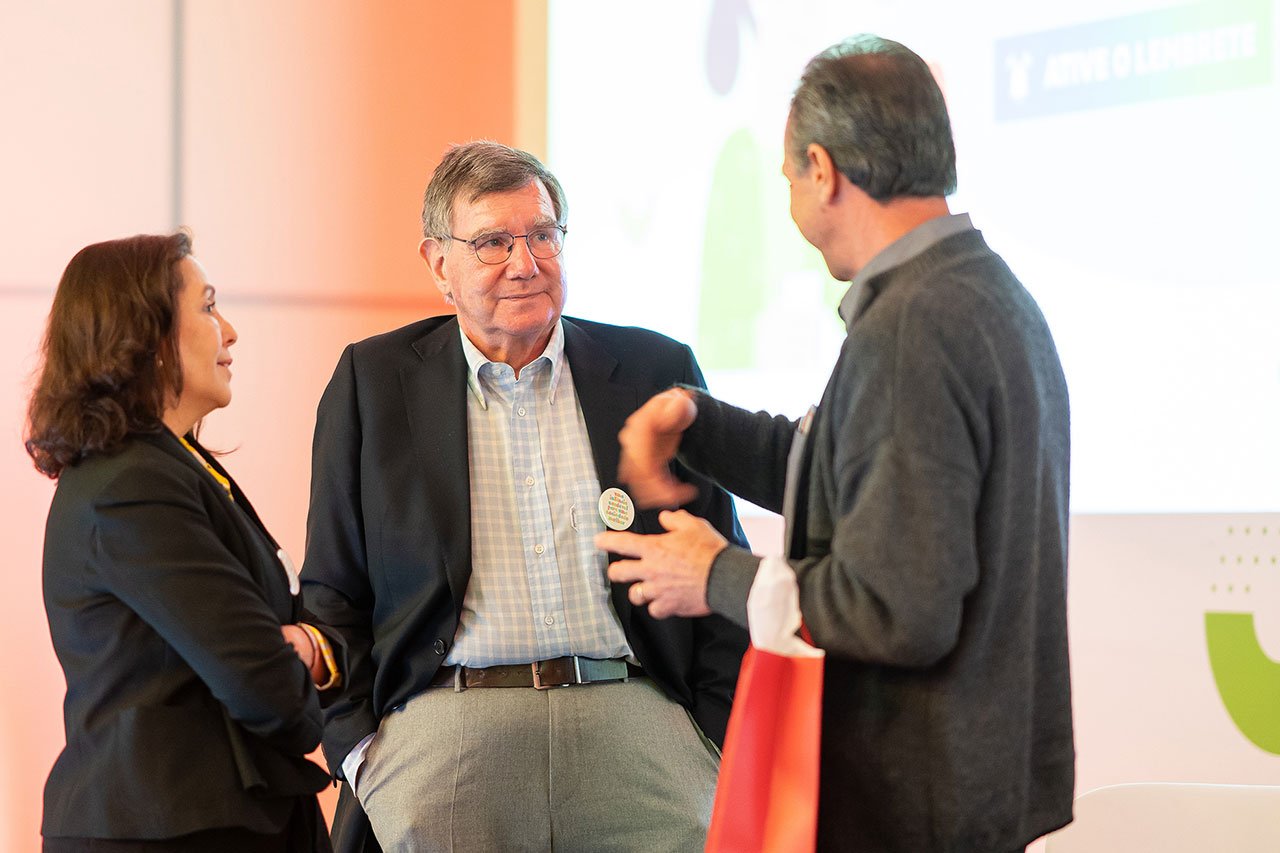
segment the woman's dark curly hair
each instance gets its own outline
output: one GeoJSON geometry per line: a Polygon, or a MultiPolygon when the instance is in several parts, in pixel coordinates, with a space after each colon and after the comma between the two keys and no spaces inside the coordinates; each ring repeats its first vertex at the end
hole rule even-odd
{"type": "Polygon", "coordinates": [[[155,432],[161,429],[165,403],[181,393],[182,380],[177,345],[176,310],[182,283],[179,262],[191,254],[191,235],[180,232],[170,235],[142,235],[90,245],[78,252],[66,267],[55,294],[41,351],[42,359],[28,411],[25,447],[38,470],[55,480],[65,468],[93,454],[116,452],[131,432],[155,432]]]}

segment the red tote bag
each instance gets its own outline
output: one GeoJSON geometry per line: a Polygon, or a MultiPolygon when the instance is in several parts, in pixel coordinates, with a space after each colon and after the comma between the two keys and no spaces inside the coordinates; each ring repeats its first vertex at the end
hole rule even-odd
{"type": "Polygon", "coordinates": [[[749,853],[753,851],[796,853],[815,850],[817,821],[824,657],[801,657],[772,653],[752,645],[745,654],[728,726],[713,811],[706,846],[707,853],[749,853]]]}

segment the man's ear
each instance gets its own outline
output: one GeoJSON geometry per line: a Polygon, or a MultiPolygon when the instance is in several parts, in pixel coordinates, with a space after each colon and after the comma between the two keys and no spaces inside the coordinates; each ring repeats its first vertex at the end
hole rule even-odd
{"type": "Polygon", "coordinates": [[[436,286],[443,296],[446,303],[454,305],[454,300],[446,266],[446,252],[440,241],[435,238],[428,237],[421,241],[419,247],[419,254],[427,265],[436,286]]]}
{"type": "Polygon", "coordinates": [[[828,204],[834,201],[839,189],[839,174],[832,157],[825,147],[816,143],[810,143],[806,149],[807,168],[803,176],[815,184],[819,200],[828,204]]]}

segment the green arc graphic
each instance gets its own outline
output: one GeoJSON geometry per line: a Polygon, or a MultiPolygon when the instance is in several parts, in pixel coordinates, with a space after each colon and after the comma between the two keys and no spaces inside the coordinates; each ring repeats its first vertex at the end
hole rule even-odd
{"type": "Polygon", "coordinates": [[[1219,612],[1205,612],[1205,628],[1210,663],[1218,691],[1231,718],[1248,740],[1267,752],[1280,755],[1280,663],[1268,657],[1259,644],[1256,633],[1253,613],[1219,612]]]}

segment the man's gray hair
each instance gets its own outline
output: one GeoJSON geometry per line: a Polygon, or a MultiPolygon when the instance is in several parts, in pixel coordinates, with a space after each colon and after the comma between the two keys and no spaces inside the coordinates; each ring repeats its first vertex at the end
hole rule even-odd
{"type": "Polygon", "coordinates": [[[927,197],[948,195],[956,190],[955,148],[944,97],[926,62],[900,43],[865,34],[854,36],[827,49],[809,61],[792,99],[787,155],[801,172],[807,170],[807,145],[818,143],[831,155],[837,169],[872,198],[881,201],[901,196],[927,197]]]}
{"type": "Polygon", "coordinates": [[[438,238],[451,236],[453,207],[460,197],[471,203],[485,195],[521,189],[535,179],[541,181],[550,196],[557,224],[564,225],[567,218],[567,204],[560,182],[533,154],[495,142],[481,140],[453,146],[448,150],[435,170],[424,194],[422,213],[423,237],[438,238]]]}

